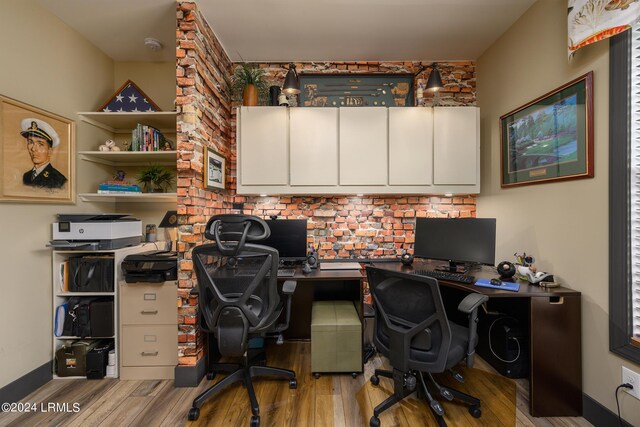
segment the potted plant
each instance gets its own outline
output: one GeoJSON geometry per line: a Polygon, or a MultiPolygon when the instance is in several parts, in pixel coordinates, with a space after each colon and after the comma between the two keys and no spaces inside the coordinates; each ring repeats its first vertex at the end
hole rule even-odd
{"type": "Polygon", "coordinates": [[[253,64],[243,63],[237,66],[231,79],[231,87],[232,95],[235,99],[239,100],[242,95],[243,105],[248,106],[253,106],[258,105],[258,97],[265,98],[268,91],[268,84],[265,79],[266,75],[266,71],[253,64]]]}
{"type": "Polygon", "coordinates": [[[158,165],[151,165],[141,170],[140,170],[137,176],[137,180],[141,183],[145,192],[166,192],[167,188],[173,181],[174,175],[171,171],[158,165]]]}

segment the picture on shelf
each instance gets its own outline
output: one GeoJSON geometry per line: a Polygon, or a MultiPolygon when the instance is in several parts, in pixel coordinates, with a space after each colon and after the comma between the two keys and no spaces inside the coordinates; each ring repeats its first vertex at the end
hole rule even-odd
{"type": "Polygon", "coordinates": [[[15,100],[0,96],[0,121],[3,125],[0,135],[0,163],[3,167],[0,182],[0,201],[11,201],[49,203],[74,203],[74,192],[73,194],[75,139],[75,123],[71,120],[15,100]]]}
{"type": "Polygon", "coordinates": [[[226,162],[224,157],[207,147],[204,148],[205,164],[204,172],[205,171],[204,181],[207,188],[212,188],[225,189],[225,164],[226,162]]]}

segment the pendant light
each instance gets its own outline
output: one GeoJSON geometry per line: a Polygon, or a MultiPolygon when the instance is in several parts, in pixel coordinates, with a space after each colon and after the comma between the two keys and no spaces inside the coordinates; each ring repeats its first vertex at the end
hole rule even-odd
{"type": "Polygon", "coordinates": [[[289,64],[289,69],[286,75],[284,83],[281,91],[287,95],[294,95],[300,93],[300,89],[299,78],[297,73],[295,64],[289,64]]]}
{"type": "Polygon", "coordinates": [[[430,74],[427,82],[426,89],[433,92],[437,91],[443,88],[443,85],[440,73],[437,67],[437,64],[433,63],[432,70],[430,74]]]}

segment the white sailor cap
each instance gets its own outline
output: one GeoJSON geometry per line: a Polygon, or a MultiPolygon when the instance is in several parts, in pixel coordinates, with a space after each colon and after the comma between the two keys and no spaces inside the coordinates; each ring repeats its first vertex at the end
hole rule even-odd
{"type": "Polygon", "coordinates": [[[58,135],[51,125],[39,119],[33,118],[26,118],[21,121],[21,126],[22,130],[21,135],[26,138],[29,136],[36,136],[45,139],[51,147],[55,147],[59,145],[60,140],[58,135]]]}

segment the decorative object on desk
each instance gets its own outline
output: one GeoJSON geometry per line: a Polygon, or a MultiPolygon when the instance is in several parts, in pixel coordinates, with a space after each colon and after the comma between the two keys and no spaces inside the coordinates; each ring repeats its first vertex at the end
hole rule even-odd
{"type": "Polygon", "coordinates": [[[131,112],[135,113],[142,112],[158,112],[162,110],[131,80],[127,80],[97,111],[100,112],[131,112]]]}
{"type": "Polygon", "coordinates": [[[413,262],[414,258],[415,257],[406,250],[404,250],[400,257],[400,260],[403,265],[407,266],[411,266],[413,262]]]}
{"type": "Polygon", "coordinates": [[[301,106],[325,107],[396,106],[414,106],[413,89],[414,74],[410,74],[340,75],[331,75],[305,74],[300,77],[301,90],[300,99],[301,106]]]}
{"type": "Polygon", "coordinates": [[[526,273],[527,280],[532,284],[537,284],[543,281],[548,282],[554,282],[554,278],[552,274],[551,273],[543,272],[536,272],[530,271],[526,273]]]}
{"type": "Polygon", "coordinates": [[[514,276],[516,272],[516,268],[515,268],[514,264],[508,261],[503,261],[498,264],[497,268],[497,272],[500,274],[500,278],[503,279],[510,278],[514,276]]]}
{"type": "Polygon", "coordinates": [[[178,218],[176,210],[171,210],[166,212],[158,227],[165,229],[165,238],[168,242],[167,246],[167,250],[169,251],[173,250],[174,245],[173,241],[177,241],[177,236],[178,218]]]}
{"type": "Polygon", "coordinates": [[[501,187],[509,187],[570,179],[589,178],[594,177],[593,112],[593,73],[590,72],[500,117],[501,129],[501,187]]]}
{"type": "Polygon", "coordinates": [[[142,184],[145,192],[154,192],[159,193],[166,192],[174,178],[174,174],[170,170],[158,165],[153,164],[140,170],[137,176],[137,180],[142,184]]]}
{"type": "Polygon", "coordinates": [[[75,155],[75,123],[71,120],[27,104],[8,98],[0,96],[0,121],[2,130],[0,137],[0,201],[51,203],[74,203],[75,155]]]}
{"type": "Polygon", "coordinates": [[[145,230],[145,241],[148,242],[156,242],[157,238],[157,226],[154,224],[147,224],[145,230]]]}
{"type": "Polygon", "coordinates": [[[225,189],[225,180],[226,176],[225,171],[226,160],[220,154],[205,146],[204,151],[205,162],[204,163],[204,180],[206,188],[215,189],[213,188],[221,189],[225,189]]]}
{"type": "Polygon", "coordinates": [[[99,151],[120,151],[120,148],[116,145],[114,141],[110,139],[107,139],[104,144],[102,144],[98,147],[99,151]]]}
{"type": "Polygon", "coordinates": [[[267,83],[265,79],[266,73],[265,69],[261,68],[254,64],[242,63],[235,67],[233,76],[231,78],[231,91],[232,97],[236,100],[242,100],[244,106],[257,106],[259,98],[267,96],[268,90],[267,83]]]}

